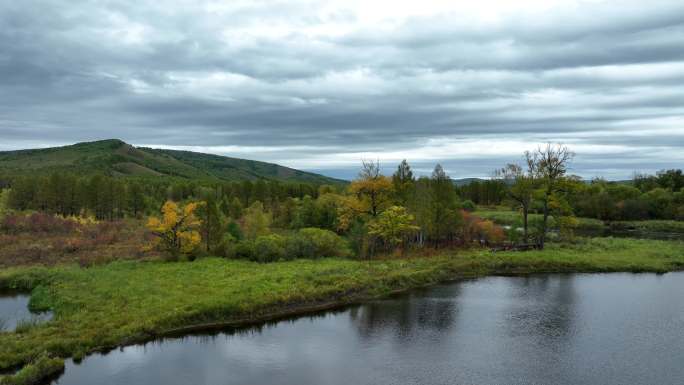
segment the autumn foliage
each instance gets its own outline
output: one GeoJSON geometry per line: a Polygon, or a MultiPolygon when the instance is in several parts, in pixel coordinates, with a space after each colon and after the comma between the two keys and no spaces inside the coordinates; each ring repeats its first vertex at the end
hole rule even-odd
{"type": "Polygon", "coordinates": [[[147,228],[156,236],[155,246],[175,256],[193,251],[201,243],[201,237],[198,230],[202,222],[196,217],[195,213],[198,207],[199,203],[189,203],[182,207],[172,201],[167,201],[162,208],[162,218],[150,217],[147,224],[147,228]]]}

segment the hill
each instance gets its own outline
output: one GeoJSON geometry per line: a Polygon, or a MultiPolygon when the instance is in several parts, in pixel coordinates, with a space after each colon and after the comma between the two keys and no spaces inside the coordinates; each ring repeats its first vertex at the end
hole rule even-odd
{"type": "Polygon", "coordinates": [[[112,139],[90,142],[86,142],[60,147],[0,152],[0,174],[9,175],[19,175],[27,173],[38,174],[60,171],[82,174],[102,173],[120,177],[169,177],[189,179],[234,181],[263,179],[324,184],[344,183],[344,181],[286,167],[271,163],[186,151],[181,151],[135,147],[120,140],[112,139]]]}
{"type": "Polygon", "coordinates": [[[463,186],[468,185],[474,182],[482,182],[486,180],[487,179],[475,178],[471,178],[473,177],[469,178],[452,179],[452,182],[455,186],[459,187],[463,186]]]}

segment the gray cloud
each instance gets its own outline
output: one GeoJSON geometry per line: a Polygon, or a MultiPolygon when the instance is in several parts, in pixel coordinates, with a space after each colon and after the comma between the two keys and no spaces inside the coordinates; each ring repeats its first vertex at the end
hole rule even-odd
{"type": "Polygon", "coordinates": [[[443,10],[439,3],[433,12],[387,8],[374,11],[350,2],[177,2],[22,1],[0,3],[0,150],[116,137],[135,144],[191,149],[276,162],[335,175],[353,176],[360,157],[378,158],[388,166],[406,156],[417,169],[427,170],[440,161],[454,177],[485,176],[502,163],[519,160],[521,152],[545,141],[564,141],[578,152],[573,171],[586,177],[627,178],[634,170],[652,172],[663,167],[681,167],[684,160],[684,58],[684,3],[675,0],[604,2],[561,0],[551,6],[483,2],[480,8],[462,5],[443,10]]]}

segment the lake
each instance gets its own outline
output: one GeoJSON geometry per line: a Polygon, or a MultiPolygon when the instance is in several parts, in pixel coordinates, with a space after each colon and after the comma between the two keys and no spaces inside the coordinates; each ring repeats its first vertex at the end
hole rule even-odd
{"type": "Polygon", "coordinates": [[[290,384],[294,385],[375,384],[682,384],[684,372],[684,272],[661,275],[649,274],[600,274],[542,275],[527,277],[493,277],[447,284],[336,311],[211,335],[194,335],[123,348],[104,355],[92,355],[79,364],[68,361],[65,374],[54,383],[62,385],[211,384],[290,384]]]}

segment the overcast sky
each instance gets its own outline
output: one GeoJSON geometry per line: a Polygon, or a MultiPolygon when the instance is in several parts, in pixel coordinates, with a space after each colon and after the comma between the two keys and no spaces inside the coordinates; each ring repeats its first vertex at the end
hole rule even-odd
{"type": "Polygon", "coordinates": [[[427,172],[439,161],[452,177],[488,176],[494,168],[520,160],[522,152],[546,141],[563,141],[577,153],[571,172],[586,177],[629,178],[635,170],[649,172],[664,168],[684,167],[684,1],[573,1],[567,0],[467,1],[224,1],[0,1],[0,150],[41,147],[115,137],[136,145],[185,149],[267,161],[341,177],[353,177],[362,159],[379,159],[389,172],[404,157],[420,172],[427,172]]]}

